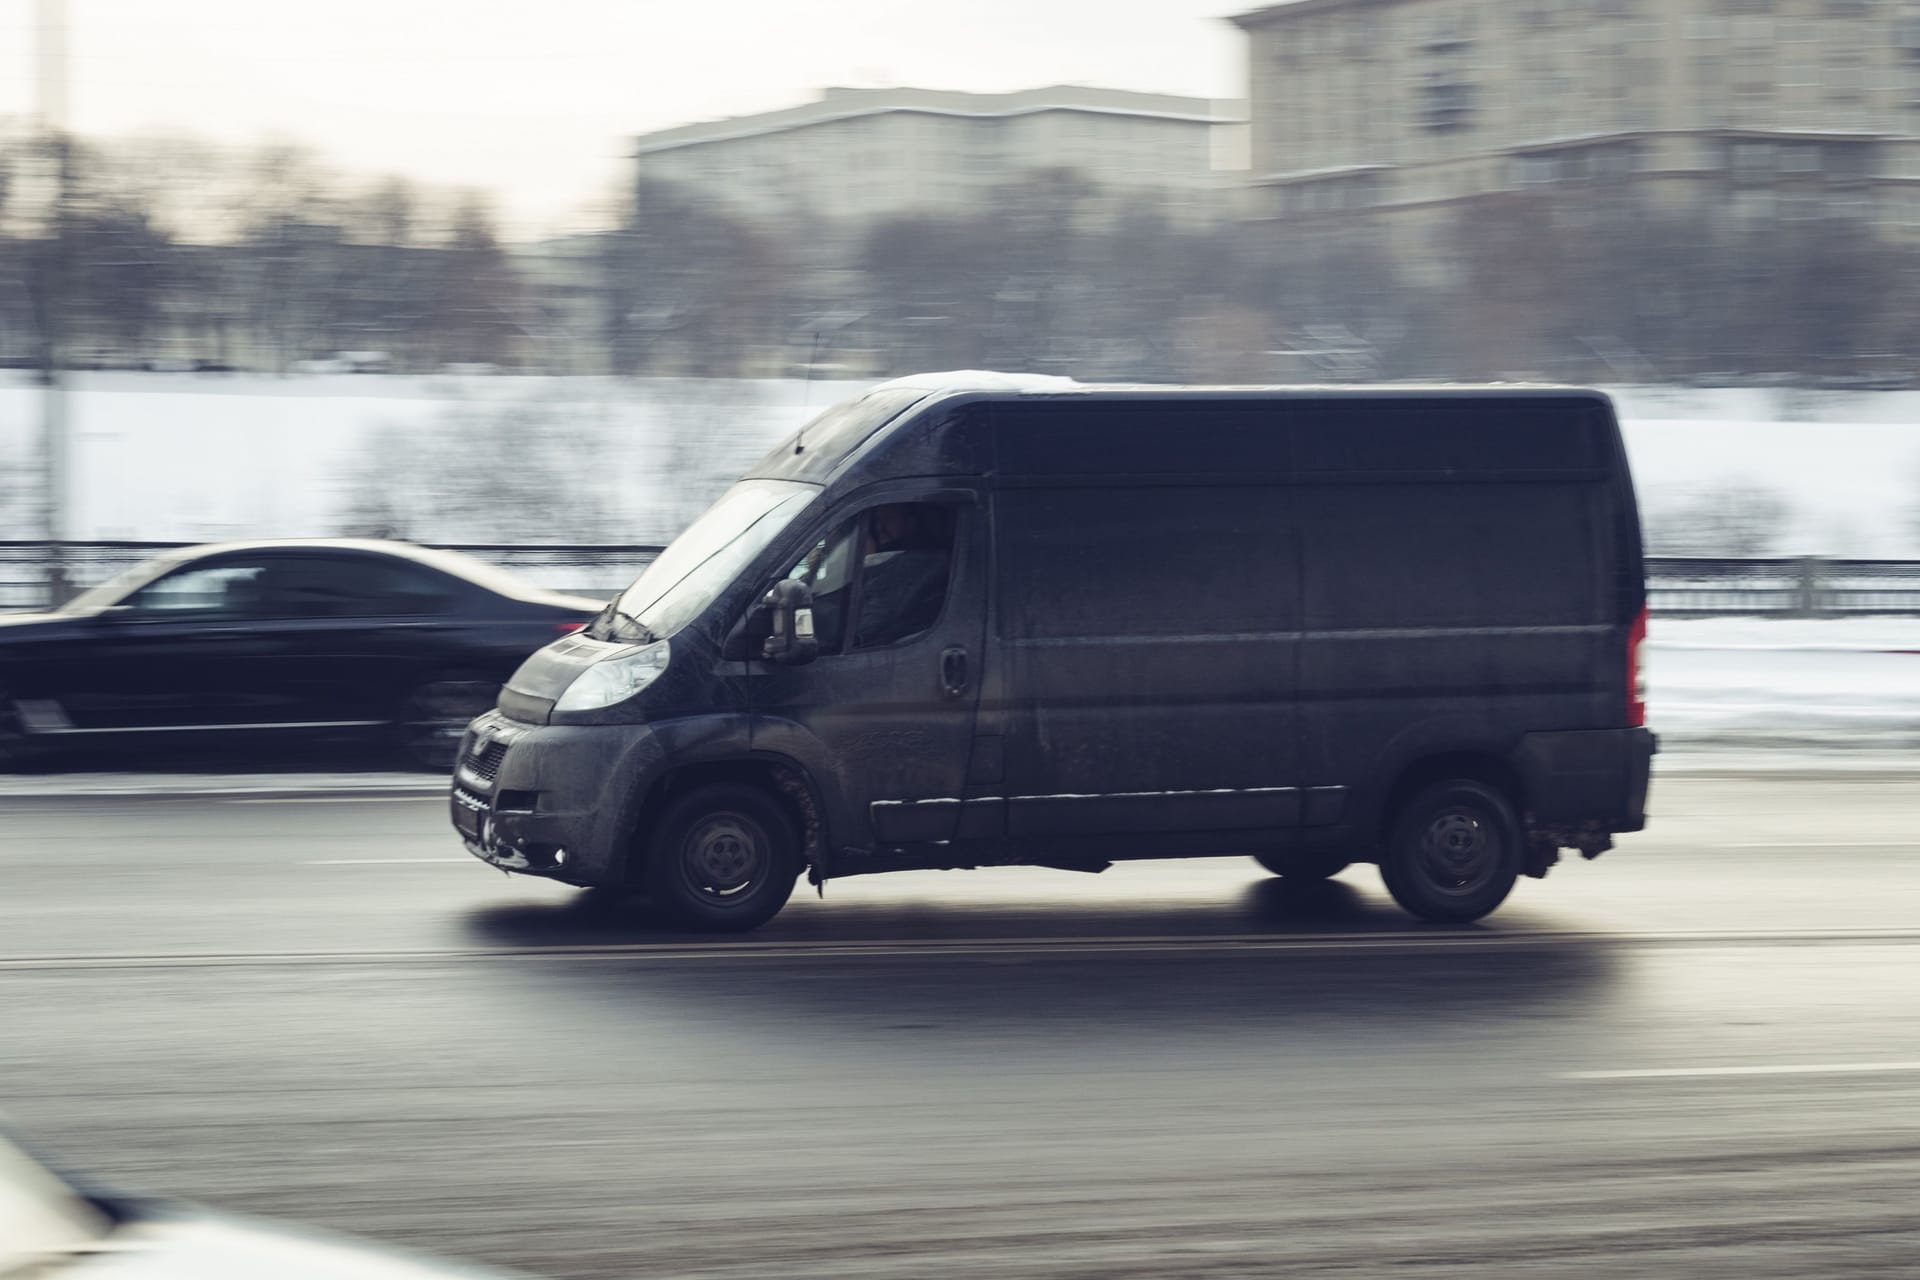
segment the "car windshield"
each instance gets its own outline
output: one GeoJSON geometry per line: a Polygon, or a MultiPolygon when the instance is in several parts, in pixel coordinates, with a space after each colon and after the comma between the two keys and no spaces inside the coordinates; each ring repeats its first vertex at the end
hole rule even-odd
{"type": "Polygon", "coordinates": [[[76,1252],[106,1237],[111,1232],[111,1221],[70,1188],[14,1146],[0,1138],[0,1277],[28,1270],[54,1256],[76,1252]]]}
{"type": "Polygon", "coordinates": [[[79,594],[60,606],[60,613],[92,613],[120,602],[135,590],[184,562],[189,556],[182,551],[145,560],[122,571],[106,581],[79,594]]]}
{"type": "Polygon", "coordinates": [[[720,592],[761,553],[819,492],[816,487],[801,482],[745,479],[733,487],[687,528],[610,607],[590,632],[597,638],[638,641],[671,637],[706,609],[720,592]]]}

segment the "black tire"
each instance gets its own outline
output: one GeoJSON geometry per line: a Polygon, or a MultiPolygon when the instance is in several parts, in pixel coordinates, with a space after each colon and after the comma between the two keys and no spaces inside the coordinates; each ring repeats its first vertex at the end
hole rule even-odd
{"type": "Polygon", "coordinates": [[[778,913],[790,897],[802,866],[802,837],[789,811],[764,792],[746,785],[718,784],[700,788],[674,802],[657,823],[643,870],[643,883],[656,911],[680,927],[716,932],[743,932],[759,927],[778,913]]]}
{"type": "Polygon", "coordinates": [[[1523,843],[1514,806],[1499,789],[1474,779],[1454,779],[1425,786],[1407,800],[1394,817],[1380,862],[1383,880],[1394,901],[1413,915],[1432,922],[1461,923],[1476,920],[1493,911],[1509,895],[1522,869],[1523,843]]]}
{"type": "Polygon", "coordinates": [[[449,676],[426,681],[412,689],[403,700],[395,722],[396,746],[409,764],[437,772],[451,772],[464,731],[473,719],[495,706],[501,687],[495,682],[460,676],[449,676]]]}
{"type": "Polygon", "coordinates": [[[25,756],[27,747],[27,736],[11,691],[5,685],[0,685],[0,768],[5,768],[19,761],[25,756]]]}
{"type": "Polygon", "coordinates": [[[1321,852],[1272,852],[1252,855],[1261,866],[1273,874],[1291,880],[1306,881],[1331,879],[1351,865],[1350,861],[1336,854],[1321,852]]]}

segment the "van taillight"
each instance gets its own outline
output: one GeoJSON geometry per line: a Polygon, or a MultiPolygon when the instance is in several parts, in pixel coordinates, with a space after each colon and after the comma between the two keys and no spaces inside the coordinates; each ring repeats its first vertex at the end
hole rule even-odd
{"type": "Polygon", "coordinates": [[[1645,685],[1643,650],[1648,628],[1648,610],[1643,606],[1632,625],[1628,637],[1626,659],[1627,724],[1631,727],[1643,727],[1646,723],[1645,685]]]}
{"type": "Polygon", "coordinates": [[[563,635],[579,632],[588,624],[584,622],[556,623],[554,627],[555,632],[563,635]]]}

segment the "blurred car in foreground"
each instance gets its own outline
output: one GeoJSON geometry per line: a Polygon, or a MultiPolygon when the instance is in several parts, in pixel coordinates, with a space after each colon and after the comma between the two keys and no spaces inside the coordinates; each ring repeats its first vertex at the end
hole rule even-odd
{"type": "Polygon", "coordinates": [[[213,545],[183,549],[147,562],[47,614],[0,614],[0,762],[42,748],[112,739],[352,734],[385,740],[415,764],[445,769],[468,721],[492,705],[504,680],[531,651],[581,626],[602,607],[599,601],[543,590],[473,557],[390,542],[338,540],[213,545]]]}
{"type": "Polygon", "coordinates": [[[0,1137],[0,1277],[39,1280],[337,1280],[482,1280],[502,1274],[400,1254],[365,1243],[214,1214],[184,1206],[88,1196],[0,1137]]]}

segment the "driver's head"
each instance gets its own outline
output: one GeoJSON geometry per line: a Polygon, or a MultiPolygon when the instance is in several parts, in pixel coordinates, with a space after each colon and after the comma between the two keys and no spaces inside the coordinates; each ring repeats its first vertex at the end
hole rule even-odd
{"type": "Polygon", "coordinates": [[[878,552],[900,549],[908,545],[917,526],[913,509],[908,505],[898,504],[876,507],[872,514],[870,524],[871,551],[878,552]]]}

